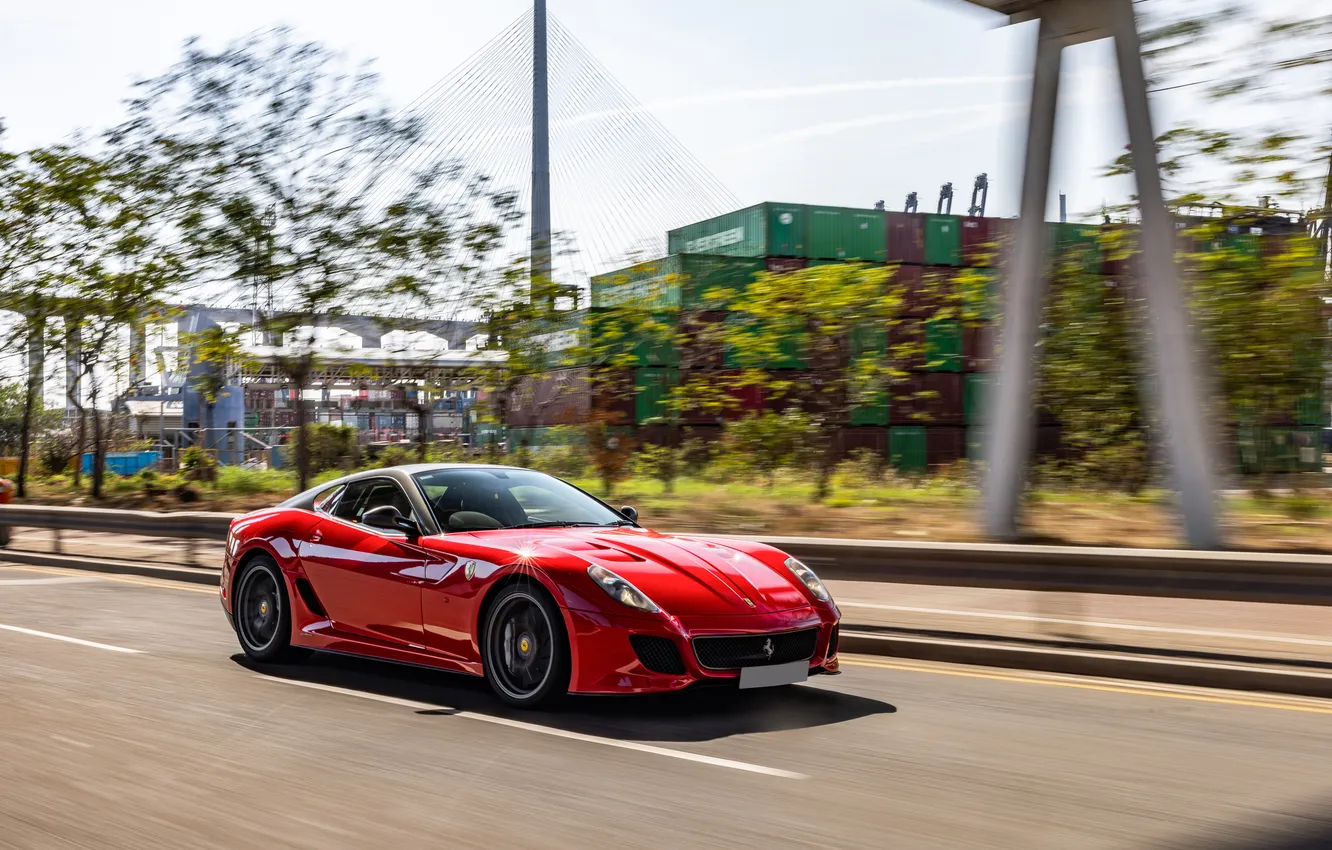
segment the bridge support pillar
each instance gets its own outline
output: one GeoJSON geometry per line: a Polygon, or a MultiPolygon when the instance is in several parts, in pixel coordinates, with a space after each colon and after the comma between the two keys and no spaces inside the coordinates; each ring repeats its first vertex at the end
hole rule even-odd
{"type": "Polygon", "coordinates": [[[1020,215],[1013,252],[1008,262],[998,381],[991,399],[989,444],[985,448],[984,522],[989,535],[1001,539],[1015,537],[1034,431],[1034,385],[1040,312],[1046,290],[1046,209],[1062,49],[1066,46],[1107,37],[1114,37],[1142,221],[1142,284],[1148,308],[1147,350],[1151,352],[1155,388],[1144,387],[1145,396],[1161,409],[1167,459],[1187,542],[1194,548],[1217,548],[1222,544],[1217,520],[1212,443],[1204,422],[1204,393],[1180,277],[1174,262],[1174,228],[1163,198],[1139,40],[1132,0],[971,0],[977,4],[1010,13],[1010,22],[1039,20],[1040,29],[1033,78],[1020,215]]]}

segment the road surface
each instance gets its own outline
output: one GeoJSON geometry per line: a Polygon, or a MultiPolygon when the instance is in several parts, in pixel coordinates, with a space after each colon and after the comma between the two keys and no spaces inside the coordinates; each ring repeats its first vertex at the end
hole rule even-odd
{"type": "Polygon", "coordinates": [[[1286,848],[1332,847],[1332,702],[847,657],[844,674],[781,692],[717,693],[658,699],[583,699],[556,713],[511,713],[502,709],[479,680],[331,657],[286,670],[255,670],[242,661],[212,589],[141,578],[11,566],[0,572],[0,848],[392,848],[914,848],[1286,848]]]}

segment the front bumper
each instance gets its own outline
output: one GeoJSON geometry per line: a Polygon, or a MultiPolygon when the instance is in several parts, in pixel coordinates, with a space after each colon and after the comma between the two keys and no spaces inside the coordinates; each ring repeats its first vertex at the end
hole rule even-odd
{"type": "Polygon", "coordinates": [[[570,692],[582,694],[620,694],[673,692],[699,685],[737,685],[739,669],[707,669],[700,664],[693,647],[693,638],[716,636],[772,635],[812,628],[818,630],[814,653],[808,660],[811,675],[838,673],[836,647],[829,651],[838,619],[833,611],[809,606],[788,611],[727,617],[650,619],[571,610],[565,610],[573,652],[570,692]],[[680,674],[655,672],[644,665],[630,641],[632,634],[669,639],[678,652],[684,672],[680,674]]]}

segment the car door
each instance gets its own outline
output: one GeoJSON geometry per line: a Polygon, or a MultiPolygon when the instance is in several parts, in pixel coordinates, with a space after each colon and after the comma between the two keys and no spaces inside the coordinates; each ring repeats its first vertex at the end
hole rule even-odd
{"type": "Polygon", "coordinates": [[[335,628],[350,634],[422,648],[421,585],[427,564],[437,560],[421,546],[409,542],[403,533],[372,528],[359,521],[368,510],[390,504],[406,516],[416,516],[410,501],[396,480],[388,477],[376,477],[350,482],[301,546],[301,560],[309,580],[335,628]]]}

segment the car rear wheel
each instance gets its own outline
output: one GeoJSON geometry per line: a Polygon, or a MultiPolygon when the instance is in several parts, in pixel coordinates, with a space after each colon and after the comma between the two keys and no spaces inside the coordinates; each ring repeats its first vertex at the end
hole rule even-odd
{"type": "Polygon", "coordinates": [[[309,650],[291,645],[291,614],[288,594],[278,566],[267,556],[261,555],[253,558],[245,566],[236,583],[233,599],[234,622],[239,641],[246,655],[253,660],[266,663],[287,663],[301,660],[310,654],[309,650]]]}
{"type": "Polygon", "coordinates": [[[570,672],[570,649],[559,610],[541,587],[522,582],[503,588],[489,609],[483,631],[483,665],[486,678],[499,697],[508,704],[523,708],[534,708],[567,694],[570,672]]]}

